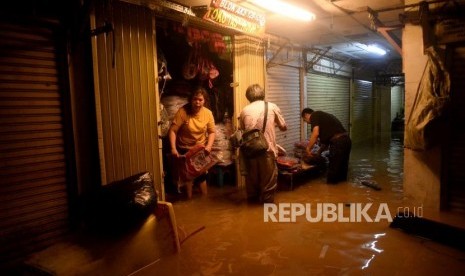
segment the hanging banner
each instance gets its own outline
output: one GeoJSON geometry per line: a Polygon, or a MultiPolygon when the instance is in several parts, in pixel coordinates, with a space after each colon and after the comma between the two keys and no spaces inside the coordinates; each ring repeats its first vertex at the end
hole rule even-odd
{"type": "Polygon", "coordinates": [[[264,34],[265,30],[265,15],[256,11],[244,7],[228,0],[212,0],[208,12],[204,15],[204,19],[221,25],[230,28],[243,32],[256,35],[264,34]]]}

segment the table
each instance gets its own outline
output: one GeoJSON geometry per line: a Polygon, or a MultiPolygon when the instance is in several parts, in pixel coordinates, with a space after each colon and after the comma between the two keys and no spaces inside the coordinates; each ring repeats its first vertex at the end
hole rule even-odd
{"type": "Polygon", "coordinates": [[[290,190],[293,190],[294,180],[294,178],[307,172],[315,170],[318,166],[304,164],[302,161],[301,163],[298,167],[286,169],[280,168],[278,168],[278,177],[281,176],[285,176],[283,177],[289,178],[290,190]]]}

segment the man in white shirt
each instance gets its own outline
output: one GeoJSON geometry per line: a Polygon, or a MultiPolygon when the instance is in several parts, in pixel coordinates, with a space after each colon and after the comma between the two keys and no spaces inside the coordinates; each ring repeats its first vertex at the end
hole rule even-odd
{"type": "MultiPolygon", "coordinates": [[[[246,184],[247,196],[249,201],[257,201],[263,203],[270,203],[274,202],[274,196],[276,191],[277,185],[278,170],[276,164],[276,160],[278,152],[276,141],[275,124],[282,131],[286,131],[287,127],[279,107],[275,103],[267,102],[267,120],[264,135],[269,145],[268,151],[264,154],[253,158],[241,158],[241,167],[244,168],[246,184]]],[[[246,91],[246,98],[249,100],[250,104],[244,107],[240,115],[240,128],[244,131],[255,129],[263,129],[265,114],[265,91],[257,84],[253,84],[248,87],[246,91]]]]}

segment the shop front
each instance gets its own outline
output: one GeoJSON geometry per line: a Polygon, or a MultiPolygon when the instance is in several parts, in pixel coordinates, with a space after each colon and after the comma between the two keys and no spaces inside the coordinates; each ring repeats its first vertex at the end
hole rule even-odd
{"type": "MultiPolygon", "coordinates": [[[[249,33],[253,22],[246,26],[238,27],[234,20],[215,22],[220,12],[225,19],[226,14],[231,18],[239,17],[234,11],[212,5],[211,9],[199,10],[194,14],[191,9],[168,1],[149,1],[144,4],[115,1],[110,5],[98,0],[91,16],[91,29],[102,31],[92,37],[93,61],[101,177],[102,185],[145,171],[151,172],[154,176],[156,188],[163,200],[166,189],[176,189],[177,185],[170,176],[168,130],[171,120],[178,109],[186,103],[192,87],[201,86],[207,90],[209,95],[209,108],[213,113],[217,129],[214,147],[220,158],[218,165],[224,167],[211,170],[221,173],[225,170],[232,171],[235,177],[233,153],[227,138],[237,124],[238,114],[248,102],[245,97],[245,88],[254,83],[265,85],[263,43],[256,33],[249,33]]],[[[218,183],[222,177],[213,177],[210,181],[218,183]]],[[[240,178],[230,177],[239,184],[240,178]]]]}

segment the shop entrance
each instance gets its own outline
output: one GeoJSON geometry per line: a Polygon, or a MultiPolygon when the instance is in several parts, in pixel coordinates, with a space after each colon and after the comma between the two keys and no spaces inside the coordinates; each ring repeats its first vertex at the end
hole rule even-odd
{"type": "MultiPolygon", "coordinates": [[[[232,157],[232,149],[230,145],[229,137],[232,131],[231,116],[234,110],[233,88],[229,85],[233,82],[232,50],[231,37],[216,31],[206,30],[199,27],[189,26],[183,26],[181,23],[165,19],[157,19],[156,37],[159,83],[161,122],[161,133],[163,144],[163,161],[165,190],[168,195],[173,194],[180,195],[185,194],[184,188],[174,175],[173,170],[175,164],[171,155],[171,149],[168,136],[169,128],[176,112],[183,106],[188,104],[188,98],[193,88],[200,86],[207,90],[209,98],[204,105],[212,111],[215,121],[215,140],[212,151],[220,161],[209,172],[207,178],[208,185],[215,185],[234,184],[234,169],[232,157]]],[[[196,189],[194,184],[194,197],[196,189]]]]}

